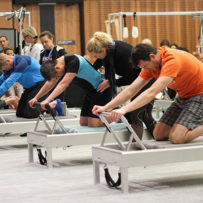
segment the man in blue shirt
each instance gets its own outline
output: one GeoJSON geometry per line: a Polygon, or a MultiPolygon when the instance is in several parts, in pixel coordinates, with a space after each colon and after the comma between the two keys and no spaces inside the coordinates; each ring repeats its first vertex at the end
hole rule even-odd
{"type": "MultiPolygon", "coordinates": [[[[2,96],[15,82],[19,82],[24,88],[24,91],[20,99],[16,113],[18,117],[31,118],[35,118],[39,115],[38,114],[35,109],[31,108],[28,103],[29,100],[34,97],[43,85],[45,81],[40,72],[40,64],[33,58],[29,56],[23,56],[19,55],[9,56],[5,54],[1,53],[0,56],[0,68],[3,72],[3,73],[0,77],[0,96],[2,96]]],[[[45,94],[44,99],[46,96],[45,94]]]]}

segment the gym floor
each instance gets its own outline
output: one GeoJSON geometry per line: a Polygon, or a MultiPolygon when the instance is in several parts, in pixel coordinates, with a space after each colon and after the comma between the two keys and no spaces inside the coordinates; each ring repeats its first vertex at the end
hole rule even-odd
{"type": "MultiPolygon", "coordinates": [[[[101,171],[101,185],[93,185],[93,170],[91,156],[91,146],[84,146],[70,147],[66,149],[58,148],[53,150],[54,169],[49,169],[39,164],[36,151],[35,149],[35,163],[31,164],[28,163],[28,153],[26,139],[16,135],[8,135],[6,136],[0,136],[0,158],[1,162],[0,167],[0,202],[8,203],[12,202],[19,203],[36,202],[40,203],[47,202],[51,203],[57,202],[64,203],[68,202],[95,203],[99,202],[116,203],[122,202],[157,203],[183,203],[194,203],[203,202],[203,161],[182,163],[151,166],[145,168],[139,167],[129,168],[129,184],[130,186],[128,194],[123,194],[120,189],[112,189],[108,188],[105,182],[102,170],[101,171]]],[[[115,180],[117,177],[118,169],[113,167],[109,170],[115,180]]]]}

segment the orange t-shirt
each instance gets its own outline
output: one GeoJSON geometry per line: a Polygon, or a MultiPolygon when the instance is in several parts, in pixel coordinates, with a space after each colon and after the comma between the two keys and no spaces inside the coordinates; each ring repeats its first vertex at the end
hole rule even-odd
{"type": "Polygon", "coordinates": [[[139,76],[146,80],[149,80],[154,77],[158,78],[162,76],[166,76],[173,77],[174,79],[172,83],[168,85],[168,87],[176,91],[181,98],[185,98],[190,97],[201,94],[203,93],[203,63],[202,63],[195,57],[189,53],[180,50],[172,49],[164,47],[160,47],[158,50],[161,58],[161,69],[153,70],[149,70],[147,71],[143,69],[142,70],[139,76]]]}

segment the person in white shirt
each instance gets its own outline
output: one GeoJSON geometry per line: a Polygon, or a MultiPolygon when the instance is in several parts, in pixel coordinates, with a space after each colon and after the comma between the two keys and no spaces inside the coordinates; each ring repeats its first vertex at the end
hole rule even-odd
{"type": "Polygon", "coordinates": [[[24,28],[22,32],[25,42],[29,45],[27,47],[26,45],[22,51],[22,55],[26,55],[31,56],[37,60],[39,63],[40,57],[40,53],[42,49],[43,51],[43,47],[41,43],[38,43],[38,36],[35,28],[31,26],[24,28]]]}

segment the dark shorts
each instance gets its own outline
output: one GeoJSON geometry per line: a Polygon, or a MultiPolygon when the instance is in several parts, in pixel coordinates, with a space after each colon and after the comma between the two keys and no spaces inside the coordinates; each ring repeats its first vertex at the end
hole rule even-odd
{"type": "Polygon", "coordinates": [[[97,116],[92,113],[92,109],[94,105],[98,105],[102,106],[111,101],[112,97],[112,93],[111,88],[106,89],[103,93],[94,91],[95,92],[91,92],[87,93],[84,99],[84,101],[82,105],[81,112],[81,116],[88,117],[98,118],[98,116],[97,116]]]}
{"type": "MultiPolygon", "coordinates": [[[[18,117],[29,118],[37,118],[39,116],[39,112],[34,108],[32,108],[30,107],[28,102],[37,94],[43,85],[44,85],[45,81],[40,81],[42,82],[39,82],[35,85],[32,87],[28,89],[25,89],[19,101],[18,107],[16,112],[16,116],[18,117]]],[[[48,94],[39,99],[39,102],[44,100],[48,95],[48,94]]]]}
{"type": "Polygon", "coordinates": [[[191,130],[197,127],[198,126],[203,125],[203,94],[201,94],[196,96],[188,98],[183,98],[177,97],[173,103],[171,105],[166,111],[161,118],[160,121],[170,126],[173,126],[175,123],[180,124],[186,127],[191,130]]]}
{"type": "Polygon", "coordinates": [[[0,108],[2,108],[6,106],[6,104],[4,100],[0,100],[0,108]]]}

